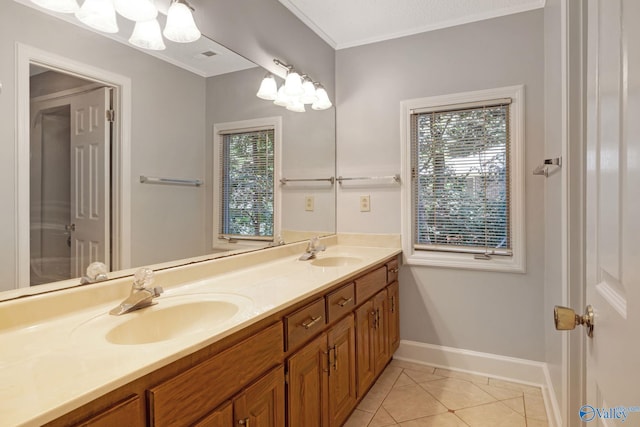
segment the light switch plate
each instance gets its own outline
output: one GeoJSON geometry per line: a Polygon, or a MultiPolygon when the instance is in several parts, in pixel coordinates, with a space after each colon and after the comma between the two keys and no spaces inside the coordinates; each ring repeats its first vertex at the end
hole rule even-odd
{"type": "Polygon", "coordinates": [[[369,212],[370,210],[370,196],[368,195],[361,195],[360,198],[360,211],[363,212],[369,212]]]}
{"type": "Polygon", "coordinates": [[[305,196],[305,211],[314,211],[314,197],[312,196],[305,196]]]}

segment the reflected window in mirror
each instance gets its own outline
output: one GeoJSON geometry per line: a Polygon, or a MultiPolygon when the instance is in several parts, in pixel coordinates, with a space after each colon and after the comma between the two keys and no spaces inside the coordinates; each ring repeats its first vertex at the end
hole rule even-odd
{"type": "Polygon", "coordinates": [[[218,223],[214,229],[218,232],[213,241],[225,241],[231,242],[242,240],[246,243],[271,241],[281,232],[278,218],[279,204],[279,192],[276,184],[279,171],[280,144],[282,131],[281,117],[274,117],[228,123],[222,123],[214,125],[215,145],[214,167],[218,181],[214,197],[214,221],[218,223]]]}

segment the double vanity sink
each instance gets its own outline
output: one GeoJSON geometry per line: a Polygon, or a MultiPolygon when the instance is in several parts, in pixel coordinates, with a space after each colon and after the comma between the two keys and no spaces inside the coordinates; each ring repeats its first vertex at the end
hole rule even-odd
{"type": "Polygon", "coordinates": [[[156,283],[166,291],[154,300],[154,305],[118,316],[110,315],[109,311],[129,295],[132,279],[126,278],[0,303],[0,339],[8,350],[0,353],[0,412],[6,425],[42,425],[128,383],[220,341],[339,283],[401,252],[393,239],[391,244],[355,245],[348,240],[341,244],[337,236],[323,240],[329,247],[306,262],[297,258],[304,250],[304,244],[295,244],[156,272],[156,283]]]}

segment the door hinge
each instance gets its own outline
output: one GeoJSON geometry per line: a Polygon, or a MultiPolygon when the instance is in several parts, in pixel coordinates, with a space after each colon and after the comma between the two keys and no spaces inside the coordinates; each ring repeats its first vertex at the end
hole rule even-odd
{"type": "Polygon", "coordinates": [[[107,121],[112,123],[115,122],[115,111],[112,109],[108,110],[106,110],[106,117],[107,121]]]}

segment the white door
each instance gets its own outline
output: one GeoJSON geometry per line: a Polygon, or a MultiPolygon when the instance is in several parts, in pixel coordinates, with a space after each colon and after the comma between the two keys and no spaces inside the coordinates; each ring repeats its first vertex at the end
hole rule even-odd
{"type": "Polygon", "coordinates": [[[102,88],[75,97],[71,104],[71,217],[70,221],[72,268],[72,277],[84,276],[86,268],[91,262],[98,261],[110,265],[110,217],[109,201],[110,195],[109,186],[110,182],[109,151],[111,126],[106,114],[110,107],[110,96],[108,88],[102,88]]]}
{"type": "Polygon", "coordinates": [[[640,0],[589,0],[588,15],[587,167],[586,284],[587,303],[593,306],[595,313],[595,328],[593,338],[587,340],[587,400],[576,415],[589,425],[620,426],[640,426],[640,378],[640,0]]]}

